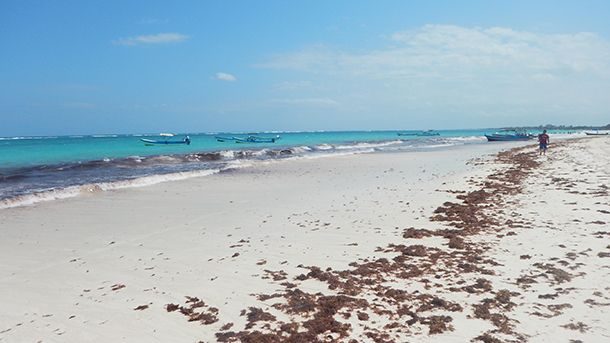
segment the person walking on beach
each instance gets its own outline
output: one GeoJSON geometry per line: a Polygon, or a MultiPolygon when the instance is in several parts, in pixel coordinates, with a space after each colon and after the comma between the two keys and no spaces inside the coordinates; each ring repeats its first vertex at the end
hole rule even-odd
{"type": "Polygon", "coordinates": [[[543,133],[539,135],[538,134],[539,147],[539,151],[540,151],[539,155],[546,155],[546,151],[550,140],[546,130],[543,130],[543,133]]]}

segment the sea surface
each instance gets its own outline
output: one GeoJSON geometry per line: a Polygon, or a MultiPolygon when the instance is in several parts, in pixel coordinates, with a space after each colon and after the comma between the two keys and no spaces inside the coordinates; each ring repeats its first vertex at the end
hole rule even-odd
{"type": "MultiPolygon", "coordinates": [[[[253,133],[211,133],[188,134],[191,140],[191,145],[145,145],[140,138],[159,139],[158,134],[58,136],[24,137],[0,137],[0,208],[31,204],[41,201],[70,197],[89,192],[147,185],[161,182],[211,174],[235,168],[239,168],[270,159],[313,158],[342,154],[373,153],[377,151],[394,151],[428,149],[467,144],[482,144],[486,142],[484,134],[496,131],[495,129],[476,129],[472,130],[441,130],[439,136],[400,136],[396,133],[414,133],[419,131],[352,131],[330,132],[272,132],[254,133],[262,137],[281,137],[274,143],[236,143],[231,141],[219,142],[214,136],[232,137],[237,136],[243,137],[253,133]]],[[[176,141],[184,138],[184,134],[175,134],[176,141]]]]}

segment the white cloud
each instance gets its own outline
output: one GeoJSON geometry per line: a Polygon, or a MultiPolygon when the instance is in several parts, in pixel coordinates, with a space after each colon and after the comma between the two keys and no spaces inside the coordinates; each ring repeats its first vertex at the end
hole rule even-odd
{"type": "Polygon", "coordinates": [[[453,112],[457,127],[485,125],[477,121],[481,113],[508,117],[521,116],[523,120],[542,114],[575,122],[580,118],[572,118],[576,113],[598,118],[610,105],[610,98],[605,94],[610,87],[610,42],[597,34],[584,32],[555,34],[519,31],[509,28],[493,27],[487,28],[446,25],[426,25],[421,27],[391,34],[381,48],[355,52],[324,45],[309,46],[299,50],[273,56],[257,66],[279,72],[288,71],[291,78],[297,77],[312,80],[309,89],[293,90],[295,97],[330,98],[343,105],[342,109],[353,112],[356,108],[364,113],[373,113],[376,119],[393,116],[394,120],[415,113],[425,120],[447,120],[453,112]],[[473,123],[459,122],[458,118],[470,118],[473,123]]]}
{"type": "Polygon", "coordinates": [[[131,46],[145,44],[162,44],[183,42],[189,38],[189,36],[177,33],[157,33],[159,34],[146,35],[142,35],[133,37],[121,38],[117,40],[113,41],[114,44],[119,45],[131,46]]]}
{"type": "Polygon", "coordinates": [[[227,73],[222,72],[218,72],[217,74],[216,72],[215,79],[218,80],[232,82],[237,80],[237,79],[234,75],[227,73]]]}
{"type": "Polygon", "coordinates": [[[334,50],[325,46],[314,46],[295,52],[275,56],[268,61],[259,65],[264,68],[287,69],[316,72],[337,73],[345,73],[383,77],[397,77],[430,76],[429,71],[467,71],[472,72],[483,71],[489,68],[514,68],[521,72],[541,71],[586,72],[603,73],[610,76],[610,43],[594,33],[556,34],[542,34],[518,31],[507,28],[469,28],[447,25],[427,25],[417,29],[398,32],[391,35],[392,46],[377,50],[360,53],[334,50]]]}

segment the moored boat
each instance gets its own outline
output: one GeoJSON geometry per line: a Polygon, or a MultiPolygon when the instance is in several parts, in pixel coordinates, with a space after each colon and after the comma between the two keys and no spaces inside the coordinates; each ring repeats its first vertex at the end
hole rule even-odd
{"type": "Polygon", "coordinates": [[[596,131],[594,132],[585,132],[586,135],[591,136],[605,136],[610,134],[607,132],[602,132],[596,131]]]}
{"type": "Polygon", "coordinates": [[[190,145],[191,141],[189,136],[187,135],[184,139],[180,140],[173,140],[174,134],[168,133],[161,133],[159,136],[163,137],[163,139],[154,139],[140,138],[140,141],[144,142],[146,146],[147,145],[164,145],[183,144],[190,145]]]}
{"type": "Polygon", "coordinates": [[[423,131],[416,134],[416,136],[440,136],[440,133],[432,130],[427,130],[429,131],[423,131]]]}
{"type": "Polygon", "coordinates": [[[236,143],[275,143],[280,137],[279,135],[272,137],[263,137],[252,135],[244,137],[237,137],[235,136],[231,137],[227,137],[217,136],[215,137],[218,142],[223,142],[232,141],[236,143]]]}
{"type": "Polygon", "coordinates": [[[534,139],[535,137],[534,135],[529,133],[525,130],[521,129],[506,129],[490,134],[484,134],[488,141],[524,141],[534,139]]]}

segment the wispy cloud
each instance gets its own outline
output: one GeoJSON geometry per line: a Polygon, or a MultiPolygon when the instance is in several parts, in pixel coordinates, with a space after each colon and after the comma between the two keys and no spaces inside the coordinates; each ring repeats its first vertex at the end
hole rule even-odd
{"type": "Polygon", "coordinates": [[[177,33],[160,33],[156,34],[148,35],[143,35],[118,39],[112,42],[117,45],[121,45],[130,46],[148,44],[160,44],[175,43],[182,42],[190,38],[189,36],[177,33]]]}
{"type": "MultiPolygon", "coordinates": [[[[610,99],[601,90],[610,88],[610,42],[598,34],[585,32],[555,34],[520,31],[509,28],[492,27],[488,28],[447,25],[426,25],[418,28],[392,33],[376,49],[352,51],[325,45],[308,46],[299,50],[275,55],[256,65],[261,68],[290,72],[289,76],[312,80],[312,84],[307,91],[307,97],[335,99],[347,109],[359,108],[366,112],[382,111],[397,117],[406,113],[431,114],[425,118],[433,120],[449,113],[474,120],[480,113],[527,116],[543,113],[550,117],[561,116],[568,118],[576,113],[588,113],[596,117],[610,106],[610,99]]],[[[293,91],[295,97],[303,97],[303,89],[293,91]]],[[[477,122],[469,125],[482,125],[477,122]]]]}
{"type": "Polygon", "coordinates": [[[237,79],[234,75],[227,73],[221,72],[217,72],[214,78],[217,80],[232,82],[236,81],[237,79]]]}
{"type": "Polygon", "coordinates": [[[329,47],[319,45],[306,48],[300,51],[277,55],[258,66],[266,68],[339,73],[350,73],[356,75],[363,75],[393,77],[430,76],[430,71],[438,71],[457,70],[473,72],[488,70],[492,68],[514,68],[521,72],[592,72],[610,75],[610,43],[594,33],[554,34],[544,34],[512,30],[508,28],[470,28],[448,25],[426,25],[421,28],[394,33],[390,37],[391,46],[377,50],[360,53],[335,50],[329,47]]]}
{"type": "Polygon", "coordinates": [[[293,91],[297,90],[308,89],[312,87],[312,82],[310,81],[284,81],[274,85],[274,90],[279,91],[293,91]]]}
{"type": "Polygon", "coordinates": [[[288,99],[275,99],[271,100],[271,103],[276,104],[295,106],[302,106],[325,107],[335,107],[339,105],[338,101],[328,98],[292,98],[288,99]]]}

